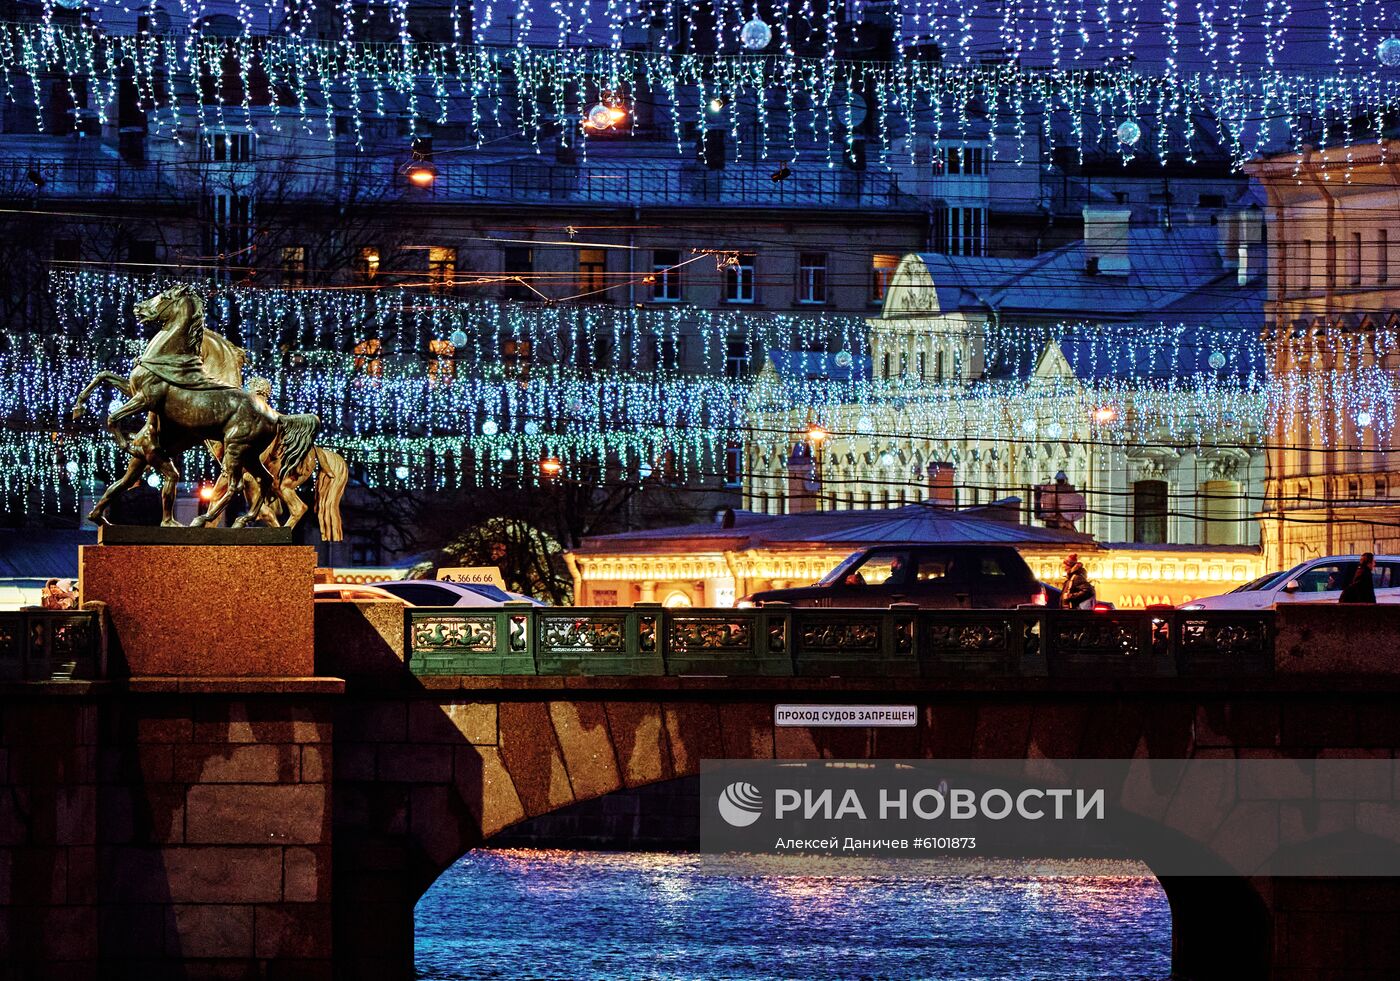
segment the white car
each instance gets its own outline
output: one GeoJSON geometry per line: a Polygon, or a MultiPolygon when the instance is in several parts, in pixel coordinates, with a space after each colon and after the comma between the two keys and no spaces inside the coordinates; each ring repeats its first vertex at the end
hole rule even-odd
{"type": "MultiPolygon", "coordinates": [[[[1182,610],[1244,610],[1269,609],[1278,604],[1297,603],[1337,603],[1342,591],[1354,576],[1359,559],[1358,555],[1322,557],[1304,562],[1287,571],[1270,573],[1225,594],[1195,599],[1180,606],[1182,610]]],[[[1373,576],[1377,602],[1385,604],[1400,603],[1400,555],[1376,555],[1373,576]]]]}
{"type": "Polygon", "coordinates": [[[434,607],[499,607],[510,601],[522,601],[538,606],[546,605],[531,597],[503,590],[491,584],[463,583],[424,579],[412,580],[402,580],[374,583],[375,587],[397,596],[411,606],[434,607]]]}

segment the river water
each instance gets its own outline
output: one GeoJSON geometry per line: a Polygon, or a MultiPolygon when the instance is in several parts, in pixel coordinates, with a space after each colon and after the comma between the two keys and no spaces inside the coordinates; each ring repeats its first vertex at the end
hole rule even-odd
{"type": "Polygon", "coordinates": [[[1066,874],[1033,875],[1011,866],[979,866],[976,875],[932,875],[915,862],[884,859],[834,859],[794,864],[727,864],[696,854],[509,849],[471,851],[438,879],[416,908],[416,964],[422,979],[722,979],[726,980],[900,978],[1038,981],[1090,978],[1159,981],[1170,974],[1170,915],[1162,889],[1141,865],[1129,862],[1078,863],[1066,874]]]}

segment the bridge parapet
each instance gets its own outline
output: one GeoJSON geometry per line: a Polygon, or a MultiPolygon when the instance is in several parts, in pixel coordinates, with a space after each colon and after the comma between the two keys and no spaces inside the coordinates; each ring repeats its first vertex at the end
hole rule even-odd
{"type": "Polygon", "coordinates": [[[922,610],[909,606],[874,609],[794,608],[774,605],[753,609],[671,609],[641,603],[634,607],[576,608],[507,607],[499,609],[415,608],[405,611],[405,648],[408,670],[415,675],[703,676],[1060,677],[1262,676],[1274,671],[1275,614],[1271,611],[1224,612],[1188,611],[922,610]]]}

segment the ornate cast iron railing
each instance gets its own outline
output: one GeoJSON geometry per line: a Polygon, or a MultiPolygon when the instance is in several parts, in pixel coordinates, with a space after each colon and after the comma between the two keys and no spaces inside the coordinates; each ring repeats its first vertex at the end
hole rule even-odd
{"type": "Polygon", "coordinates": [[[1016,610],[922,610],[909,606],[874,609],[792,608],[776,604],[756,609],[667,609],[655,603],[629,607],[553,608],[513,605],[498,609],[407,609],[406,646],[410,671],[420,675],[488,675],[859,676],[917,677],[974,676],[1147,677],[1267,675],[1273,672],[1274,616],[1272,612],[1113,611],[1105,613],[1027,608],[1016,610]]]}

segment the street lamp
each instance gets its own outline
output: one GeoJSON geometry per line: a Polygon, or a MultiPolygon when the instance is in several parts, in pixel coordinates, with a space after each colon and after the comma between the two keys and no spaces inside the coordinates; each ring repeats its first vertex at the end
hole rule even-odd
{"type": "Polygon", "coordinates": [[[552,478],[557,476],[562,470],[562,464],[556,457],[546,457],[540,461],[540,470],[542,475],[546,478],[552,478]]]}

